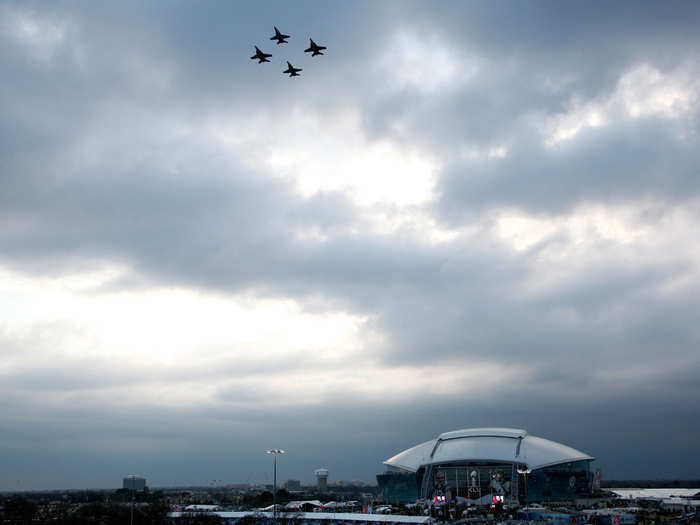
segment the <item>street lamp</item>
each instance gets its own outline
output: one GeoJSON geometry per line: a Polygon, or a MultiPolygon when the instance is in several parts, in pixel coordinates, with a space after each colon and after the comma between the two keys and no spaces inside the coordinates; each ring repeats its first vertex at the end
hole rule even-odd
{"type": "Polygon", "coordinates": [[[278,449],[271,449],[266,451],[267,454],[272,454],[274,457],[273,483],[273,517],[276,522],[276,473],[277,455],[284,454],[284,450],[278,449]]]}

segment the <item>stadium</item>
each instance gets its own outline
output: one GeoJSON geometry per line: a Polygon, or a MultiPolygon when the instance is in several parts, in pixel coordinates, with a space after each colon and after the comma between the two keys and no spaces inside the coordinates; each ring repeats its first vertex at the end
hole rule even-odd
{"type": "Polygon", "coordinates": [[[476,505],[507,504],[520,504],[539,501],[568,501],[589,496],[592,491],[593,480],[590,474],[590,464],[595,458],[563,444],[527,434],[526,430],[505,428],[473,428],[442,433],[436,438],[408,449],[386,460],[387,472],[376,476],[384,501],[409,503],[421,499],[434,502],[453,501],[476,505]]]}

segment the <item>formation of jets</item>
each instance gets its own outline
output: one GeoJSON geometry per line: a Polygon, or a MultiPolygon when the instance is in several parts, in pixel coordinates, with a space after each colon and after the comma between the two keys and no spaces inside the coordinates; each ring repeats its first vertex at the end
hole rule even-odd
{"type": "MultiPolygon", "coordinates": [[[[310,53],[312,57],[319,55],[323,55],[323,50],[328,49],[324,46],[318,45],[310,38],[310,46],[303,52],[310,53]]],[[[265,53],[255,46],[255,54],[249,58],[256,61],[257,59],[259,64],[271,61],[269,59],[273,54],[265,53]]],[[[269,40],[277,40],[277,45],[282,44],[286,44],[288,39],[292,37],[289,35],[284,34],[274,25],[275,34],[269,40]]],[[[294,67],[288,60],[287,63],[287,69],[283,71],[283,74],[289,74],[289,77],[299,76],[299,72],[303,69],[294,67]]]]}

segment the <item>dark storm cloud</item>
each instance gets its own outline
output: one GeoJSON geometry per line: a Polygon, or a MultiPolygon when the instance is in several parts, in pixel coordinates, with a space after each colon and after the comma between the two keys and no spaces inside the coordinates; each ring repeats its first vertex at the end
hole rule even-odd
{"type": "MultiPolygon", "coordinates": [[[[585,450],[615,477],[692,477],[697,470],[698,408],[698,259],[693,247],[698,197],[697,109],[691,104],[681,117],[654,114],[633,118],[605,105],[617,92],[621,76],[645,64],[697,96],[698,6],[692,3],[461,4],[355,3],[344,6],[314,3],[198,6],[175,2],[158,4],[6,4],[7,22],[1,28],[0,145],[0,262],[25,276],[58,276],[98,268],[105,262],[123,265],[129,272],[85,294],[175,286],[226,295],[231,292],[298,299],[307,312],[345,311],[367,318],[361,328],[384,335],[349,364],[347,377],[361,377],[363,368],[378,367],[390,378],[396,367],[440,364],[465,372],[484,364],[510,365],[521,377],[448,395],[427,390],[399,400],[326,390],[314,400],[276,399],[262,379],[276,376],[280,383],[325,365],[313,352],[300,347],[270,367],[248,346],[194,349],[184,365],[144,370],[105,358],[82,359],[49,349],[71,329],[59,326],[31,327],[31,335],[17,336],[6,321],[0,339],[3,419],[0,457],[7,469],[0,488],[14,488],[18,476],[40,487],[100,485],[113,487],[125,473],[142,471],[153,485],[205,483],[212,479],[266,481],[265,447],[284,446],[286,476],[310,480],[313,468],[329,466],[333,477],[372,479],[383,459],[443,431],[472,426],[514,426],[585,450]],[[473,231],[451,242],[431,243],[420,233],[373,234],[363,211],[341,190],[301,197],[287,176],[264,163],[268,156],[295,134],[305,116],[319,120],[322,134],[347,109],[356,113],[368,145],[385,140],[436,158],[438,199],[423,208],[444,226],[473,231]],[[564,218],[590,206],[638,206],[632,222],[650,230],[650,242],[585,238],[583,248],[567,229],[559,229],[519,252],[497,235],[494,214],[517,208],[544,220],[564,218]],[[544,127],[588,104],[601,105],[612,114],[604,127],[583,127],[574,138],[548,148],[544,127]],[[457,71],[431,91],[420,84],[444,52],[457,71]],[[216,382],[206,402],[189,404],[168,398],[179,386],[202,390],[216,382]],[[398,33],[422,49],[410,63],[392,61],[398,33]],[[284,58],[298,55],[305,74],[296,83],[280,75],[284,58]],[[309,36],[330,48],[321,62],[300,53],[309,36]],[[287,48],[273,46],[267,40],[273,24],[295,36],[287,48]],[[259,66],[248,59],[255,43],[274,54],[275,63],[259,66]],[[216,142],[210,128],[222,122],[231,126],[232,146],[216,142]],[[503,157],[473,159],[463,153],[506,147],[503,157]],[[410,68],[409,82],[397,81],[397,66],[410,68]],[[323,240],[303,240],[305,230],[317,231],[323,240]],[[159,392],[135,401],[141,389],[159,392]]],[[[436,386],[444,379],[426,365],[425,373],[436,386]]]]}
{"type": "MultiPolygon", "coordinates": [[[[611,6],[573,4],[562,8],[534,2],[517,10],[504,6],[469,5],[443,10],[438,7],[422,11],[422,17],[398,18],[397,26],[404,24],[417,40],[435,34],[436,56],[457,47],[461,53],[454,79],[430,97],[408,88],[373,99],[366,121],[371,136],[388,134],[399,123],[403,135],[438,153],[447,167],[440,187],[443,198],[439,203],[450,220],[465,221],[453,216],[461,209],[479,212],[485,207],[516,206],[532,210],[562,211],[583,202],[594,201],[619,202],[649,196],[678,200],[697,195],[697,109],[681,122],[660,118],[644,118],[639,121],[614,123],[602,129],[583,129],[580,139],[553,151],[544,146],[534,122],[567,114],[574,99],[581,105],[613,96],[622,75],[646,63],[666,75],[681,67],[690,67],[694,72],[689,80],[696,83],[698,40],[692,36],[695,14],[677,17],[687,7],[694,12],[698,6],[632,6],[624,3],[611,6]],[[479,163],[465,162],[460,155],[460,149],[496,147],[504,144],[510,152],[505,160],[479,163]],[[476,73],[470,78],[470,62],[476,62],[476,73]],[[689,135],[691,139],[679,140],[679,135],[689,135]]],[[[419,73],[424,65],[418,62],[413,66],[419,73]]],[[[697,93],[697,83],[688,87],[697,93]]]]}
{"type": "MultiPolygon", "coordinates": [[[[370,405],[338,402],[331,407],[316,407],[269,411],[198,407],[151,411],[136,406],[115,414],[116,418],[105,419],[100,412],[85,409],[49,414],[32,407],[33,415],[43,417],[42,423],[15,417],[9,418],[24,434],[10,433],[24,446],[4,451],[3,460],[8,465],[15,465],[12,455],[22,451],[25,446],[48,464],[60,464],[67,469],[66,459],[80,455],[83,473],[93,467],[104,470],[104,486],[115,486],[127,470],[145,474],[152,486],[192,483],[208,484],[211,479],[270,482],[270,468],[263,450],[283,443],[287,452],[280,463],[279,477],[312,481],[312,469],[323,466],[331,470],[331,479],[372,479],[382,461],[404,449],[434,437],[439,432],[464,426],[496,426],[504,424],[527,429],[535,435],[563,442],[596,456],[608,479],[621,476],[644,477],[651,471],[660,477],[694,476],[686,453],[695,446],[689,437],[697,434],[697,411],[691,403],[681,414],[675,407],[693,398],[671,395],[660,400],[656,394],[617,396],[615,403],[594,400],[574,405],[566,398],[572,387],[562,386],[560,391],[522,397],[511,392],[482,394],[477,398],[420,401],[411,405],[374,402],[370,405]],[[52,445],[47,449],[40,448],[43,440],[36,437],[51,427],[52,445]],[[650,429],[649,418],[664,423],[650,429]],[[667,449],[668,453],[659,453],[660,442],[667,449]],[[638,457],[646,458],[642,466],[638,457]],[[367,429],[358,434],[357,428],[367,429]]],[[[48,486],[65,483],[62,478],[52,475],[48,486]]],[[[81,478],[77,486],[94,483],[93,478],[81,478]]]]}
{"type": "MultiPolygon", "coordinates": [[[[563,6],[554,2],[525,2],[516,9],[506,3],[484,4],[463,4],[447,3],[440,6],[427,6],[417,3],[400,22],[417,28],[417,38],[424,31],[440,32],[446,43],[459,42],[461,49],[493,59],[494,67],[505,72],[519,70],[526,87],[534,80],[549,79],[552,86],[565,87],[568,92],[588,98],[613,89],[621,71],[637,62],[651,62],[666,70],[692,57],[700,44],[695,37],[694,22],[700,13],[697,5],[685,2],[670,5],[660,5],[654,2],[605,4],[577,2],[563,6]]],[[[522,84],[518,83],[505,93],[520,92],[522,84]]],[[[496,97],[503,97],[504,93],[495,93],[496,97]]]]}
{"type": "Polygon", "coordinates": [[[675,130],[658,119],[581,133],[582,137],[571,145],[565,144],[557,151],[548,151],[543,145],[520,143],[506,159],[473,166],[463,163],[448,168],[443,179],[442,193],[444,197],[441,203],[448,217],[460,221],[459,214],[472,213],[486,206],[502,206],[511,205],[535,211],[565,212],[578,204],[594,202],[623,203],[648,198],[677,202],[695,198],[700,188],[697,168],[699,161],[695,141],[678,141],[675,130]]]}
{"type": "Polygon", "coordinates": [[[389,329],[394,344],[385,357],[395,363],[411,360],[423,361],[429,353],[432,361],[461,355],[466,359],[495,359],[501,362],[520,362],[524,368],[545,366],[554,358],[560,373],[573,382],[580,377],[580,367],[586,363],[592,372],[611,363],[620,364],[631,358],[655,360],[662,348],[665,355],[683,356],[698,334],[692,327],[697,302],[688,289],[660,295],[658,291],[666,283],[685,274],[684,268],[673,265],[653,264],[631,268],[628,263],[583,264],[570,270],[564,282],[534,294],[527,291],[528,279],[540,272],[561,271],[552,267],[534,265],[515,258],[509,261],[507,254],[492,253],[492,259],[480,268],[471,261],[462,259],[454,263],[461,270],[444,272],[432,284],[431,293],[396,289],[382,296],[384,302],[377,308],[379,325],[389,329]],[[588,360],[595,355],[605,356],[605,361],[591,364],[588,360]]]}

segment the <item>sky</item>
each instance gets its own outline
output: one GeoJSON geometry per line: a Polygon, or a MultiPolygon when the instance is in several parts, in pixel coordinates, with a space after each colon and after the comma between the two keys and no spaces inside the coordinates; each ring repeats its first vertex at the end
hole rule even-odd
{"type": "Polygon", "coordinates": [[[700,107],[700,5],[696,2],[409,2],[193,2],[162,0],[154,2],[2,2],[0,16],[0,490],[119,487],[125,475],[142,474],[152,486],[272,481],[272,459],[264,450],[282,447],[277,478],[312,482],[314,468],[329,468],[329,480],[374,480],[385,458],[449,430],[477,427],[516,427],[594,455],[604,479],[697,478],[700,471],[700,107]],[[328,48],[321,57],[304,53],[310,38],[328,48]],[[255,45],[273,55],[269,64],[250,60],[255,45]],[[269,40],[274,26],[292,36],[286,45],[269,40]],[[282,75],[287,60],[303,70],[298,78],[282,75]]]}

